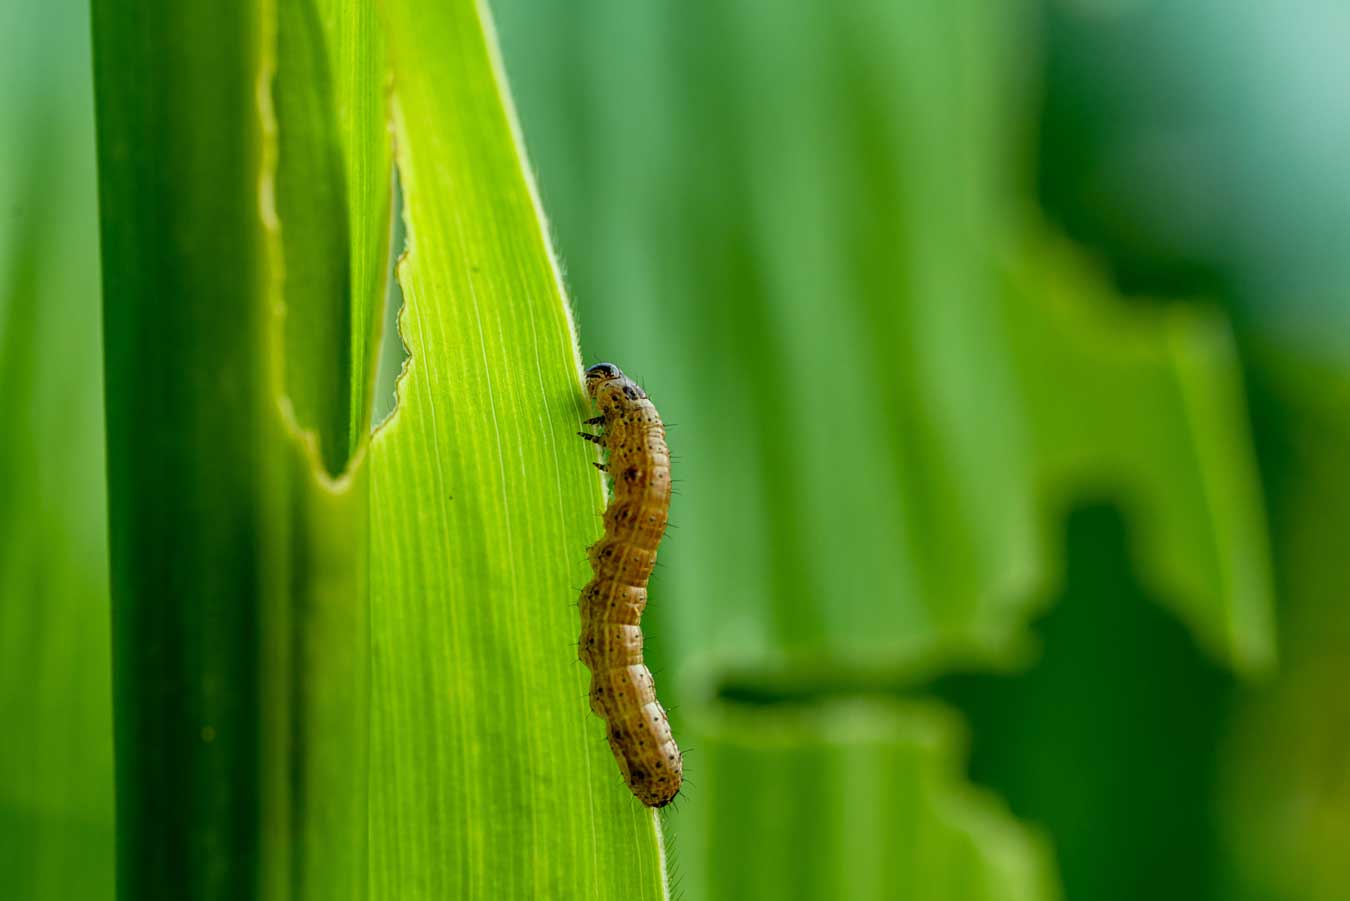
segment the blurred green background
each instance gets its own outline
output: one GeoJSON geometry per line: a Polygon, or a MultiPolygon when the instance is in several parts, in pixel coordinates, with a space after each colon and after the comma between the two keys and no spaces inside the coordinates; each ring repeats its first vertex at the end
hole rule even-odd
{"type": "MultiPolygon", "coordinates": [[[[853,3],[496,0],[492,5],[524,133],[570,290],[587,362],[608,358],[641,380],[667,419],[680,483],[645,630],[692,784],[667,824],[685,897],[1164,898],[1350,899],[1350,705],[1343,692],[1350,655],[1350,563],[1340,546],[1350,526],[1350,268],[1341,246],[1350,231],[1350,14],[1334,0],[1265,4],[1147,0],[853,3]]],[[[87,9],[60,0],[0,10],[0,393],[11,400],[0,455],[0,873],[15,898],[110,897],[112,793],[94,154],[87,9]]]]}

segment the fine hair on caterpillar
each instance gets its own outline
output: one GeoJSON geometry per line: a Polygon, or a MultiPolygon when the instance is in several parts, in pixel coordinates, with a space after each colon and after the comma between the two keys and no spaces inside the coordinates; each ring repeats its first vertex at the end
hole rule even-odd
{"type": "Polygon", "coordinates": [[[606,723],[609,744],[629,788],[642,803],[658,809],[673,800],[682,783],[683,758],[670,730],[667,713],[656,698],[652,676],[644,661],[640,620],[647,601],[647,583],[655,563],[657,548],[666,528],[671,492],[670,459],[661,418],[643,390],[611,363],[599,363],[586,370],[586,391],[602,413],[584,423],[602,427],[601,434],[577,433],[607,451],[607,462],[594,464],[613,477],[613,495],[604,514],[604,535],[587,550],[594,576],[581,592],[579,657],[591,672],[590,706],[606,723]]]}

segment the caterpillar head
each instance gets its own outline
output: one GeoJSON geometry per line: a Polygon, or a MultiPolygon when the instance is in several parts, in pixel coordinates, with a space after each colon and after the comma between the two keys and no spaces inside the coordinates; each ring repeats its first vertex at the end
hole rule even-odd
{"type": "Polygon", "coordinates": [[[603,409],[608,409],[610,405],[606,401],[621,396],[629,402],[647,395],[615,365],[608,363],[597,363],[586,370],[585,377],[588,394],[603,409]]]}

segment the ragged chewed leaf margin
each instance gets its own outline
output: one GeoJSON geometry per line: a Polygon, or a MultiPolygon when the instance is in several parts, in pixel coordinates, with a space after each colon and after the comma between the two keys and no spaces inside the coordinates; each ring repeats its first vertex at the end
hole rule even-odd
{"type": "Polygon", "coordinates": [[[586,413],[575,337],[496,61],[485,10],[472,4],[393,0],[388,6],[399,173],[404,193],[408,248],[398,270],[406,301],[400,328],[410,356],[399,384],[397,410],[377,432],[371,451],[373,688],[372,889],[376,897],[443,896],[662,898],[666,893],[659,821],[627,792],[604,743],[603,726],[587,710],[585,671],[576,658],[576,592],[586,579],[585,547],[599,535],[602,494],[590,451],[574,434],[586,413]]]}

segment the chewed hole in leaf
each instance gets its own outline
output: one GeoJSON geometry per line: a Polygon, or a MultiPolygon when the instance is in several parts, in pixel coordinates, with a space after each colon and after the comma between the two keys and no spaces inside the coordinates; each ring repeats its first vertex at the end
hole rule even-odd
{"type": "Polygon", "coordinates": [[[394,413],[397,405],[397,382],[411,356],[403,341],[398,324],[404,311],[404,295],[396,274],[399,261],[407,249],[407,233],[404,215],[404,197],[396,166],[393,174],[394,182],[391,200],[393,211],[385,312],[372,407],[372,429],[377,428],[394,413]]]}

